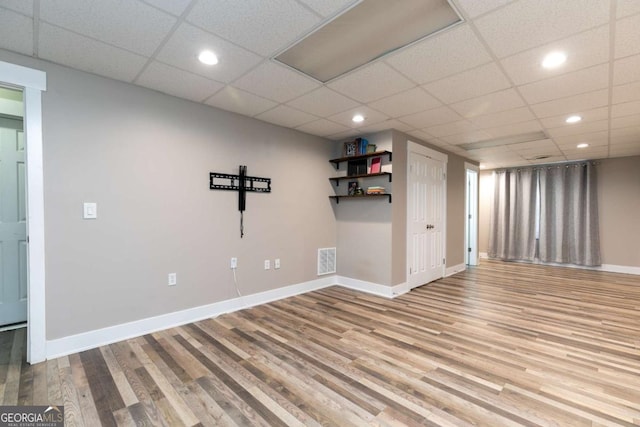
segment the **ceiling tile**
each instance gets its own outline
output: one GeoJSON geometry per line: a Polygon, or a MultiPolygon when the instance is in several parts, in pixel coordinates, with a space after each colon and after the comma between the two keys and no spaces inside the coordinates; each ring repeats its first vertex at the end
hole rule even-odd
{"type": "Polygon", "coordinates": [[[607,130],[602,132],[596,132],[588,134],[577,135],[573,135],[561,137],[554,138],[554,140],[559,147],[564,148],[566,147],[571,148],[575,147],[579,143],[585,142],[590,144],[590,146],[604,146],[608,145],[609,141],[609,135],[607,130]]]}
{"type": "Polygon", "coordinates": [[[609,148],[607,147],[588,147],[580,149],[576,148],[569,150],[561,150],[569,162],[570,161],[593,159],[605,158],[608,156],[609,148]]]}
{"type": "Polygon", "coordinates": [[[350,130],[338,133],[330,136],[329,139],[336,141],[343,140],[350,138],[352,138],[356,136],[361,135],[361,133],[359,129],[350,129],[350,130]]]}
{"type": "Polygon", "coordinates": [[[176,16],[180,16],[186,9],[191,2],[191,0],[141,0],[146,3],[152,5],[176,16]]]}
{"type": "Polygon", "coordinates": [[[483,131],[488,133],[492,138],[500,138],[510,136],[517,135],[534,132],[543,130],[537,121],[528,121],[519,123],[502,126],[491,128],[484,129],[483,131]]]}
{"type": "Polygon", "coordinates": [[[325,137],[349,130],[349,128],[334,122],[324,119],[313,121],[300,126],[296,128],[301,131],[307,133],[314,135],[325,137]]]}
{"type": "Polygon", "coordinates": [[[327,86],[361,102],[368,102],[383,98],[403,91],[415,86],[414,84],[383,62],[376,62],[346,75],[331,82],[327,86]]]}
{"type": "Polygon", "coordinates": [[[617,0],[616,10],[616,14],[618,18],[624,17],[633,14],[640,13],[640,3],[636,0],[617,0]]]}
{"type": "Polygon", "coordinates": [[[614,129],[638,126],[640,123],[640,115],[631,115],[627,116],[615,118],[612,118],[611,123],[611,128],[614,129]]]}
{"type": "Polygon", "coordinates": [[[336,114],[359,105],[359,103],[323,86],[315,90],[289,102],[287,104],[302,111],[322,117],[336,114]]]}
{"type": "Polygon", "coordinates": [[[473,132],[478,131],[477,127],[469,121],[465,120],[460,120],[462,121],[458,121],[435,126],[426,128],[427,132],[436,137],[441,137],[463,133],[473,132]]]}
{"type": "Polygon", "coordinates": [[[234,85],[240,88],[263,97],[280,102],[286,102],[302,95],[318,87],[320,85],[313,80],[283,66],[270,62],[265,62],[235,82],[234,85]]]}
{"type": "Polygon", "coordinates": [[[408,131],[414,128],[406,124],[395,119],[387,119],[387,120],[377,123],[365,126],[359,129],[363,132],[372,133],[390,129],[395,129],[404,132],[408,131]]]}
{"type": "Polygon", "coordinates": [[[484,0],[480,1],[476,0],[456,0],[456,3],[466,12],[468,16],[472,17],[476,17],[480,15],[488,12],[513,1],[514,0],[484,0]]]}
{"type": "Polygon", "coordinates": [[[516,85],[520,85],[575,71],[580,69],[607,62],[609,58],[609,26],[605,25],[593,30],[588,31],[529,50],[504,58],[501,62],[507,74],[516,85]],[[541,64],[545,55],[555,51],[561,51],[567,53],[567,61],[562,66],[552,70],[543,68],[541,64]]]}
{"type": "Polygon", "coordinates": [[[284,105],[280,105],[254,117],[258,119],[286,127],[296,127],[309,122],[317,120],[317,117],[292,108],[284,105]]]}
{"type": "Polygon", "coordinates": [[[549,117],[567,114],[571,114],[575,111],[581,111],[591,109],[608,105],[608,90],[600,90],[592,92],[545,102],[538,104],[532,105],[531,108],[537,117],[549,117]]]}
{"type": "MultiPolygon", "coordinates": [[[[415,130],[408,131],[407,134],[413,137],[421,140],[425,142],[430,141],[436,141],[437,139],[423,130],[413,129],[415,130]]],[[[441,144],[445,144],[444,142],[440,141],[438,142],[441,144]]],[[[436,143],[434,142],[430,142],[434,144],[436,143]]]]}
{"type": "Polygon", "coordinates": [[[191,25],[183,23],[176,30],[157,55],[157,60],[208,78],[227,83],[236,79],[258,64],[263,58],[242,48],[232,44],[216,36],[199,29],[191,25]],[[208,66],[200,62],[197,57],[202,50],[210,50],[218,56],[220,62],[213,66],[208,66]]]}
{"type": "Polygon", "coordinates": [[[625,103],[618,104],[612,105],[612,117],[621,117],[631,115],[640,114],[640,101],[633,101],[625,103]]]}
{"type": "Polygon", "coordinates": [[[609,81],[609,64],[603,64],[597,66],[566,74],[550,78],[522,86],[518,88],[520,92],[528,103],[535,104],[556,99],[563,98],[608,87],[609,81]]]}
{"type": "Polygon", "coordinates": [[[613,146],[611,147],[609,157],[623,157],[640,155],[640,145],[630,145],[626,147],[621,147],[613,146]]]}
{"type": "Polygon", "coordinates": [[[635,55],[627,58],[617,60],[614,62],[613,83],[615,85],[620,85],[640,80],[640,74],[638,71],[640,68],[640,55],[635,55]]]}
{"type": "Polygon", "coordinates": [[[549,129],[547,129],[547,134],[554,138],[571,135],[578,135],[582,134],[608,130],[609,126],[609,119],[593,121],[585,121],[568,126],[549,129]]]}
{"type": "Polygon", "coordinates": [[[232,40],[243,47],[264,56],[268,56],[281,49],[309,31],[320,22],[321,18],[294,0],[246,0],[242,1],[232,0],[211,0],[197,2],[187,17],[187,21],[216,34],[228,40],[232,40]]]}
{"type": "Polygon", "coordinates": [[[415,87],[406,91],[369,103],[371,107],[380,111],[392,117],[399,117],[443,105],[423,89],[419,87],[415,87]]]}
{"type": "Polygon", "coordinates": [[[428,38],[390,56],[385,61],[419,84],[424,84],[477,66],[491,61],[491,57],[467,24],[460,24],[453,28],[428,38]]]}
{"type": "Polygon", "coordinates": [[[557,148],[556,144],[550,139],[541,139],[543,140],[528,141],[528,142],[512,144],[505,146],[505,148],[511,151],[520,153],[521,152],[532,152],[544,150],[549,149],[553,149],[557,148]]]}
{"type": "Polygon", "coordinates": [[[597,0],[522,0],[510,4],[478,19],[475,23],[481,34],[498,57],[502,58],[524,50],[536,47],[606,23],[609,19],[609,1],[597,0]]]}
{"type": "Polygon", "coordinates": [[[611,141],[610,139],[611,144],[616,144],[636,142],[640,142],[640,124],[636,124],[636,126],[624,127],[611,130],[610,135],[611,141]]]}
{"type": "Polygon", "coordinates": [[[473,131],[475,132],[470,132],[442,137],[440,139],[450,144],[456,145],[477,142],[486,140],[491,139],[491,135],[489,133],[482,131],[473,131]]]}
{"type": "Polygon", "coordinates": [[[328,119],[338,123],[340,123],[350,128],[361,128],[387,120],[389,117],[381,113],[366,106],[359,106],[329,117],[328,119]],[[365,117],[365,121],[358,123],[353,122],[352,117],[356,114],[360,114],[365,117]]]}
{"type": "Polygon", "coordinates": [[[146,58],[132,53],[59,28],[41,22],[39,29],[39,58],[49,60],[77,69],[123,81],[131,82],[147,62],[146,58]],[[69,46],[75,47],[71,50],[69,46]]]}
{"type": "Polygon", "coordinates": [[[299,0],[308,6],[316,12],[324,17],[329,17],[337,14],[345,10],[359,1],[356,0],[299,0]]]}
{"type": "Polygon", "coordinates": [[[34,42],[33,41],[33,20],[23,15],[4,9],[0,8],[0,27],[2,30],[2,37],[0,37],[0,48],[10,50],[30,56],[33,55],[34,42]]]}
{"type": "Polygon", "coordinates": [[[612,103],[615,104],[638,100],[640,100],[640,81],[638,82],[630,83],[625,85],[615,86],[613,88],[613,94],[612,103]]]}
{"type": "Polygon", "coordinates": [[[637,40],[640,40],[640,15],[634,15],[616,22],[615,49],[615,58],[620,58],[640,53],[640,45],[637,40]]]}
{"type": "Polygon", "coordinates": [[[514,89],[509,89],[498,92],[450,105],[453,109],[466,118],[490,114],[524,106],[524,102],[514,89]]]}
{"type": "Polygon", "coordinates": [[[249,116],[253,116],[275,107],[277,103],[247,92],[241,90],[231,86],[227,86],[205,102],[206,104],[226,110],[249,116]]]}
{"type": "Polygon", "coordinates": [[[78,33],[148,57],[157,49],[166,35],[176,22],[176,18],[155,8],[140,2],[121,0],[104,1],[100,0],[57,0],[40,2],[40,19],[78,33]]]}
{"type": "Polygon", "coordinates": [[[636,135],[634,138],[631,138],[620,143],[614,144],[612,143],[609,147],[611,151],[615,151],[616,153],[620,153],[626,151],[635,151],[635,149],[640,148],[640,141],[636,135]]]}
{"type": "Polygon", "coordinates": [[[31,17],[33,16],[34,6],[34,0],[3,0],[0,4],[0,8],[5,8],[19,13],[31,17]]]}
{"type": "Polygon", "coordinates": [[[433,82],[423,86],[427,91],[445,103],[452,103],[476,97],[508,88],[512,85],[495,63],[490,63],[444,79],[433,82]]]}
{"type": "Polygon", "coordinates": [[[492,127],[496,127],[509,124],[532,120],[536,118],[535,117],[528,107],[521,107],[507,110],[496,113],[473,117],[469,120],[473,123],[480,129],[492,127]]]}
{"type": "Polygon", "coordinates": [[[173,67],[155,61],[150,64],[146,68],[136,81],[137,84],[162,92],[179,97],[199,102],[201,102],[212,95],[223,87],[223,84],[194,74],[188,73],[173,67]]]}
{"type": "Polygon", "coordinates": [[[450,108],[445,106],[405,116],[399,118],[399,120],[417,129],[423,129],[441,124],[457,121],[463,118],[450,108]]]}
{"type": "Polygon", "coordinates": [[[609,107],[601,107],[595,109],[572,112],[572,115],[577,115],[582,117],[582,122],[571,124],[566,123],[567,115],[563,115],[545,118],[541,119],[541,122],[545,128],[570,128],[580,124],[588,123],[600,120],[606,120],[609,116],[609,107]]]}

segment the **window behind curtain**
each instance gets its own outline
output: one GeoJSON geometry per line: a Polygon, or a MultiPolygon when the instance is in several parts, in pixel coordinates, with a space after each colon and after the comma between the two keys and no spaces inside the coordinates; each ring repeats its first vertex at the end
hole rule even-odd
{"type": "Polygon", "coordinates": [[[532,261],[538,258],[543,262],[562,263],[590,266],[601,265],[600,252],[596,178],[595,166],[591,163],[568,164],[503,170],[494,172],[494,199],[492,207],[488,256],[493,259],[532,261]]]}

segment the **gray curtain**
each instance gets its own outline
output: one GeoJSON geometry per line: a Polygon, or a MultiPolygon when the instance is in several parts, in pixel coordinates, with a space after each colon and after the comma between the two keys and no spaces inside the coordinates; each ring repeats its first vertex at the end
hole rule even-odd
{"type": "Polygon", "coordinates": [[[522,260],[533,261],[535,257],[536,239],[535,241],[537,175],[533,168],[525,169],[511,169],[494,172],[494,197],[491,216],[488,257],[505,260],[522,260]]]}
{"type": "Polygon", "coordinates": [[[544,262],[565,263],[588,266],[601,266],[596,179],[596,167],[591,163],[574,164],[546,167],[539,169],[540,183],[540,222],[539,255],[540,260],[544,262]]]}

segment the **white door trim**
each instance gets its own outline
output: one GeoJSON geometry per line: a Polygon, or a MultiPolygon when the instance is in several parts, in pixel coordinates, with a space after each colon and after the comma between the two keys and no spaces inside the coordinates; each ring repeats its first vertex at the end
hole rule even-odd
{"type": "Polygon", "coordinates": [[[479,167],[470,163],[466,162],[464,163],[465,169],[465,236],[464,257],[465,263],[473,266],[478,265],[478,209],[479,185],[477,178],[476,180],[474,188],[474,200],[470,207],[469,198],[469,171],[472,171],[476,173],[476,178],[479,177],[479,167]],[[470,210],[473,210],[473,226],[470,231],[468,214],[469,216],[470,210]],[[473,244],[469,241],[469,237],[472,232],[476,235],[473,243],[474,247],[470,246],[473,244]],[[472,247],[471,256],[469,253],[468,248],[472,247]]]}
{"type": "Polygon", "coordinates": [[[24,103],[24,124],[27,158],[27,224],[28,248],[28,287],[27,362],[34,364],[46,360],[45,280],[44,209],[42,115],[41,93],[46,90],[46,72],[0,61],[0,83],[6,84],[23,89],[24,103]]]}
{"type": "MultiPolygon", "coordinates": [[[[447,224],[447,171],[448,155],[409,140],[407,142],[407,160],[411,152],[419,154],[435,160],[443,162],[443,170],[445,174],[444,184],[445,188],[443,196],[443,205],[444,210],[443,219],[443,253],[446,258],[447,224]]],[[[411,214],[407,206],[406,215],[407,235],[405,236],[406,244],[406,255],[405,275],[406,279],[405,282],[409,283],[409,278],[408,274],[410,261],[408,255],[410,251],[409,248],[410,242],[408,225],[411,219],[411,214]]],[[[410,186],[408,185],[410,178],[410,171],[407,165],[406,177],[407,183],[407,205],[410,198],[410,186]]],[[[446,277],[446,262],[444,262],[442,266],[442,277],[446,277]]]]}

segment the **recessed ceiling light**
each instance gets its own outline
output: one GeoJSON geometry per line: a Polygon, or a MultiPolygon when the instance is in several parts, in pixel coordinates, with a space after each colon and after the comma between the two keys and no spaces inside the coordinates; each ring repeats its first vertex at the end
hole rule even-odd
{"type": "Polygon", "coordinates": [[[214,65],[218,63],[218,58],[213,52],[206,50],[200,53],[198,57],[199,61],[207,65],[214,65]]]}
{"type": "Polygon", "coordinates": [[[582,117],[577,115],[575,115],[568,117],[565,121],[565,122],[570,124],[580,122],[582,119],[582,117]]]}
{"type": "Polygon", "coordinates": [[[589,144],[587,143],[581,143],[577,145],[577,148],[585,148],[589,147],[589,144]]]}
{"type": "Polygon", "coordinates": [[[556,51],[551,53],[547,54],[543,60],[542,65],[544,68],[551,69],[558,67],[566,61],[567,57],[566,53],[556,51]]]}
{"type": "Polygon", "coordinates": [[[353,116],[352,121],[356,123],[360,123],[364,121],[365,120],[364,116],[360,115],[361,114],[357,114],[353,116]]]}

